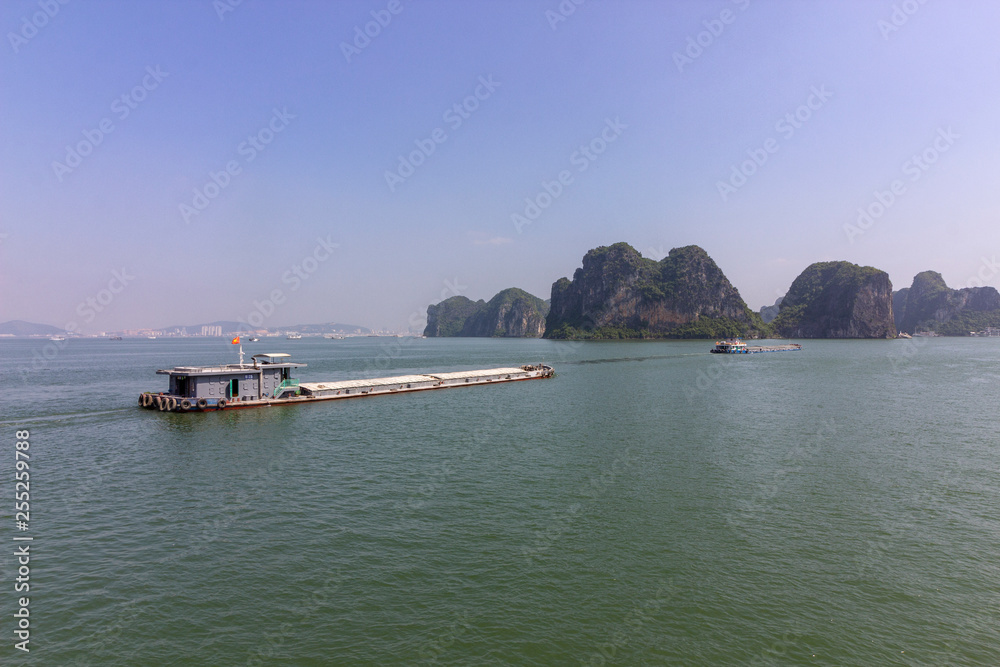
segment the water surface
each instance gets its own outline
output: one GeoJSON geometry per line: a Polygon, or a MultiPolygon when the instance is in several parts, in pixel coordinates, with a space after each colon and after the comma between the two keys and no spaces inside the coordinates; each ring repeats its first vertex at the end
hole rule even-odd
{"type": "MultiPolygon", "coordinates": [[[[30,428],[32,448],[32,651],[28,661],[46,665],[443,664],[659,664],[1000,665],[1000,585],[999,340],[939,339],[916,341],[805,341],[801,352],[740,356],[709,355],[710,342],[561,343],[533,340],[269,339],[245,347],[249,353],[286,351],[308,365],[298,376],[315,381],[548,362],[558,370],[551,380],[208,414],[168,414],[136,408],[138,392],[166,388],[157,368],[235,360],[232,347],[218,340],[71,340],[46,362],[35,361],[49,341],[0,340],[4,494],[12,496],[14,430],[30,428]]],[[[5,637],[12,638],[15,596],[7,584],[0,602],[5,637]]],[[[0,557],[6,583],[15,578],[10,538],[0,557]]],[[[10,639],[0,654],[23,660],[10,639]]],[[[10,509],[3,511],[6,535],[15,533],[10,509]]]]}

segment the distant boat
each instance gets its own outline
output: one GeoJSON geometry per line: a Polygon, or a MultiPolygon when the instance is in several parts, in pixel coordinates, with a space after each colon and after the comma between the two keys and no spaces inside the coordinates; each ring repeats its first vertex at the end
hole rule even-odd
{"type": "Polygon", "coordinates": [[[123,340],[121,336],[112,336],[108,339],[111,340],[115,341],[119,341],[123,340]]]}
{"type": "Polygon", "coordinates": [[[289,333],[286,337],[286,339],[293,340],[301,339],[302,335],[298,333],[289,333]]]}
{"type": "Polygon", "coordinates": [[[259,338],[255,337],[251,337],[247,338],[248,343],[249,342],[258,342],[259,340],[259,338]]]}
{"type": "Polygon", "coordinates": [[[146,337],[151,340],[154,340],[158,337],[154,335],[150,335],[146,337]]]}
{"type": "Polygon", "coordinates": [[[897,337],[901,339],[910,339],[913,337],[909,334],[901,331],[897,333],[897,337]]]}
{"type": "Polygon", "coordinates": [[[54,335],[49,338],[49,340],[54,341],[64,341],[67,339],[66,338],[60,335],[54,335]]]}
{"type": "Polygon", "coordinates": [[[335,340],[343,339],[346,337],[345,336],[338,334],[325,334],[324,337],[328,339],[337,339],[335,340]]]}
{"type": "Polygon", "coordinates": [[[731,338],[716,342],[715,348],[710,350],[711,353],[720,354],[748,354],[787,351],[801,351],[801,345],[796,343],[773,346],[747,346],[747,344],[738,338],[731,338]]]}

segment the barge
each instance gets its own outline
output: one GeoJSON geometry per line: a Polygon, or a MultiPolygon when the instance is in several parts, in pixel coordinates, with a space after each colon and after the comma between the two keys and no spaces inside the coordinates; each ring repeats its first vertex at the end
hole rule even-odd
{"type": "Polygon", "coordinates": [[[155,371],[170,378],[167,392],[142,392],[137,403],[144,408],[175,412],[210,411],[279,405],[299,404],[327,400],[499,383],[552,377],[555,371],[551,366],[540,364],[467,371],[406,375],[382,378],[318,382],[302,382],[291,377],[292,370],[307,365],[289,361],[290,354],[280,353],[252,355],[252,364],[243,364],[241,351],[240,363],[211,366],[183,366],[155,371]]]}
{"type": "Polygon", "coordinates": [[[740,339],[728,339],[721,341],[717,341],[714,348],[709,352],[719,354],[748,354],[772,352],[795,351],[801,350],[801,344],[791,344],[772,346],[749,346],[740,339]]]}

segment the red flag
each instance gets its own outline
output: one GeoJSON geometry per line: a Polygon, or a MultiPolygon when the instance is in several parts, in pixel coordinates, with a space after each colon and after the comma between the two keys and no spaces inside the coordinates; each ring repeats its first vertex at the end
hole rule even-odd
{"type": "Polygon", "coordinates": [[[237,336],[231,341],[233,345],[240,344],[240,341],[239,336],[237,336]]]}

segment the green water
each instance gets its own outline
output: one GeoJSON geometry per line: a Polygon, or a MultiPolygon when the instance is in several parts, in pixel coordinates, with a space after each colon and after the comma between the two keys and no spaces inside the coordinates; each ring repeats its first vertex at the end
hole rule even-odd
{"type": "Polygon", "coordinates": [[[167,414],[135,408],[138,392],[166,387],[156,368],[232,360],[233,350],[225,342],[189,340],[70,341],[43,363],[44,341],[0,341],[3,441],[0,458],[4,497],[12,500],[15,429],[31,430],[31,654],[14,650],[14,519],[10,501],[3,514],[0,657],[2,664],[91,665],[675,664],[1000,665],[1000,416],[1000,339],[888,341],[806,341],[802,352],[739,356],[709,355],[710,342],[566,343],[525,340],[276,340],[246,346],[249,352],[286,351],[307,364],[301,379],[320,380],[490,367],[545,360],[558,370],[550,380],[210,414],[167,414]]]}

